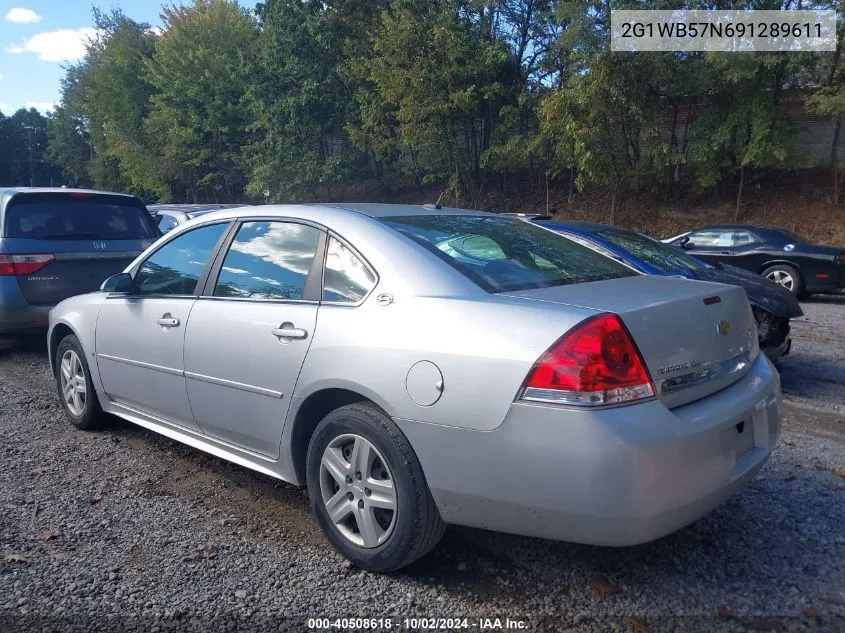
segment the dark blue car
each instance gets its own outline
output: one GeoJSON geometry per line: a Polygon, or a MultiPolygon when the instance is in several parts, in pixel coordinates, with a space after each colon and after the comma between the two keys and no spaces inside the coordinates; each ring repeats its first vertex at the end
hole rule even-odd
{"type": "Polygon", "coordinates": [[[757,321],[761,349],[775,362],[790,351],[791,344],[789,320],[804,314],[797,301],[790,293],[774,283],[758,275],[745,270],[721,264],[709,265],[675,247],[666,244],[634,231],[598,224],[578,222],[555,222],[542,218],[530,220],[608,256],[643,274],[672,276],[737,285],[744,288],[751,304],[757,321]]]}
{"type": "Polygon", "coordinates": [[[0,189],[0,334],[46,328],[50,309],[65,298],[97,290],[105,279],[121,271],[161,235],[142,201],[135,196],[84,190],[21,187],[0,189]]]}

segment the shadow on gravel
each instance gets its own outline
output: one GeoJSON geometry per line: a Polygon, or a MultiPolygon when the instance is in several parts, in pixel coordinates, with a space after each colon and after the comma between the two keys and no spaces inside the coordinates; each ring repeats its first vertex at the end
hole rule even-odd
{"type": "MultiPolygon", "coordinates": [[[[634,588],[639,592],[658,593],[689,585],[691,568],[695,570],[694,582],[716,592],[724,585],[740,583],[749,591],[764,592],[771,578],[783,575],[784,564],[789,568],[790,583],[799,586],[815,583],[820,556],[834,559],[839,552],[828,536],[840,533],[842,513],[836,509],[843,493],[829,490],[812,476],[809,463],[803,470],[796,464],[797,477],[769,464],[762,477],[703,519],[661,540],[633,547],[609,548],[564,543],[451,526],[440,545],[431,554],[396,575],[406,581],[456,594],[470,593],[494,603],[501,602],[503,593],[518,603],[536,596],[543,583],[562,583],[592,593],[588,583],[597,575],[610,579],[614,586],[634,588]]],[[[313,518],[305,491],[229,463],[117,419],[105,433],[151,466],[139,492],[144,496],[177,498],[193,504],[221,509],[248,539],[261,540],[265,547],[288,549],[292,546],[315,549],[340,571],[345,570],[341,557],[333,554],[313,518]]]]}
{"type": "Polygon", "coordinates": [[[845,306],[845,294],[842,293],[838,294],[814,294],[809,297],[800,299],[802,303],[832,304],[834,305],[839,304],[845,306]]]}
{"type": "Polygon", "coordinates": [[[502,592],[518,603],[535,596],[541,583],[564,583],[584,590],[597,575],[610,579],[614,586],[634,588],[649,593],[672,592],[690,582],[690,569],[695,569],[696,584],[709,584],[712,591],[736,583],[742,584],[750,593],[764,591],[771,578],[782,574],[784,563],[788,564],[791,584],[801,587],[816,581],[820,556],[837,556],[837,546],[827,540],[839,531],[840,513],[832,510],[843,493],[830,491],[816,482],[785,483],[786,479],[769,474],[769,478],[757,481],[709,515],[675,533],[653,542],[633,547],[617,548],[589,546],[533,539],[451,526],[438,550],[402,572],[410,579],[456,591],[467,584],[490,600],[501,599],[502,592]],[[807,508],[817,508],[808,515],[807,508]]]}
{"type": "Polygon", "coordinates": [[[36,333],[30,333],[14,335],[6,335],[0,336],[0,358],[17,353],[34,353],[43,356],[46,362],[47,356],[47,351],[46,332],[38,332],[36,333]]]}

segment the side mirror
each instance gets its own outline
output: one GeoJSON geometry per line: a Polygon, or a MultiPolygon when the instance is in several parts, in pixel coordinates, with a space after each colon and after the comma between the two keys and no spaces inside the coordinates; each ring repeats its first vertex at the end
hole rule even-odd
{"type": "Polygon", "coordinates": [[[682,249],[687,250],[691,249],[692,247],[689,236],[685,236],[679,241],[679,245],[682,249]]]}
{"type": "Polygon", "coordinates": [[[132,293],[135,289],[134,281],[129,273],[123,273],[116,274],[106,279],[100,287],[101,292],[116,293],[132,293]]]}

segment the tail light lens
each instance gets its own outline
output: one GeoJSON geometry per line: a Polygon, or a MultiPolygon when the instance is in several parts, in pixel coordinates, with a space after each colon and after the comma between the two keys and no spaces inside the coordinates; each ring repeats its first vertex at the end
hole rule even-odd
{"type": "Polygon", "coordinates": [[[0,255],[0,276],[25,276],[33,274],[55,260],[55,257],[51,254],[27,254],[23,255],[0,255]]]}
{"type": "Polygon", "coordinates": [[[595,316],[583,321],[557,341],[537,362],[528,377],[521,397],[525,400],[559,403],[580,406],[603,406],[630,402],[654,397],[654,386],[639,350],[618,315],[609,313],[595,316]]]}

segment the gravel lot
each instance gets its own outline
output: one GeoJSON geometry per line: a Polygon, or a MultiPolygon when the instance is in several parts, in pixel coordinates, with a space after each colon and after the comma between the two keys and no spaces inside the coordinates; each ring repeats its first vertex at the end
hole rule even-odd
{"type": "Polygon", "coordinates": [[[784,360],[785,428],[780,445],[758,480],[711,515],[658,542],[632,548],[608,549],[544,541],[452,527],[435,553],[391,578],[367,574],[347,565],[323,539],[312,517],[303,491],[208,456],[117,420],[105,433],[75,431],[62,417],[40,339],[0,339],[0,631],[307,630],[303,616],[380,616],[469,617],[470,631],[481,617],[532,618],[523,630],[571,630],[668,631],[816,630],[845,631],[845,480],[832,471],[845,467],[845,298],[828,298],[804,304],[806,317],[795,325],[794,353],[784,360]]]}

